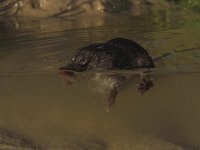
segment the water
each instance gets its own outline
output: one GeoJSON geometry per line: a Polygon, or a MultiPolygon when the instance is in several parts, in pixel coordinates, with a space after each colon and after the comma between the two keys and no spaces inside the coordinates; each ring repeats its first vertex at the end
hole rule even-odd
{"type": "Polygon", "coordinates": [[[156,67],[153,73],[155,86],[141,96],[136,90],[137,81],[126,85],[118,94],[114,108],[110,113],[107,113],[104,108],[108,93],[102,93],[94,92],[87,84],[90,79],[89,73],[84,73],[84,78],[79,80],[71,85],[65,85],[62,78],[58,75],[58,68],[64,65],[76,49],[91,43],[102,42],[115,37],[124,37],[134,40],[147,49],[150,54],[154,58],[166,53],[199,47],[200,31],[200,26],[199,15],[179,9],[165,11],[153,12],[138,16],[132,16],[128,14],[105,15],[62,19],[31,20],[25,19],[7,20],[1,21],[0,28],[0,83],[1,87],[0,94],[0,134],[1,138],[0,146],[2,150],[13,146],[9,149],[58,149],[81,150],[85,149],[92,150],[119,150],[123,149],[132,150],[196,150],[200,149],[200,121],[199,117],[200,111],[199,93],[200,85],[200,49],[177,52],[170,55],[155,62],[156,67]],[[20,144],[20,140],[26,144],[20,144]]]}

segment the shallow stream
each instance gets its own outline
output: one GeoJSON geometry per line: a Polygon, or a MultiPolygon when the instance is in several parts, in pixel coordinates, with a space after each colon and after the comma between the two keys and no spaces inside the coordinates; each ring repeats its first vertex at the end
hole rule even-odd
{"type": "Polygon", "coordinates": [[[85,17],[37,20],[21,19],[2,20],[0,24],[0,137],[0,148],[5,149],[10,147],[14,149],[39,149],[94,150],[200,150],[200,50],[200,15],[180,9],[172,9],[174,10],[160,11],[148,13],[138,16],[132,16],[127,13],[85,17]],[[158,57],[166,53],[171,53],[170,55],[154,62],[157,67],[153,70],[154,82],[154,87],[141,96],[136,90],[136,81],[119,91],[114,108],[110,113],[107,113],[104,108],[107,93],[102,93],[94,92],[87,84],[91,77],[85,73],[85,78],[71,85],[66,85],[58,74],[58,68],[64,66],[77,48],[93,43],[103,42],[116,37],[121,37],[128,38],[137,42],[148,50],[148,51],[153,58],[158,57]],[[18,141],[26,139],[24,145],[18,141]]]}

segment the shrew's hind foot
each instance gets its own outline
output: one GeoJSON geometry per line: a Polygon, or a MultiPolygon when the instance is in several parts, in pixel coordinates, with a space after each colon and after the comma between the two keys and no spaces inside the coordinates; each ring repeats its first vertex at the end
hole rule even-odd
{"type": "Polygon", "coordinates": [[[115,103],[115,101],[117,94],[117,88],[113,88],[111,91],[107,101],[106,102],[106,108],[105,106],[106,112],[110,112],[113,107],[115,103]]]}
{"type": "Polygon", "coordinates": [[[139,93],[142,94],[148,90],[152,87],[154,86],[153,83],[153,79],[151,75],[146,76],[144,77],[145,76],[141,76],[142,81],[137,85],[137,91],[141,92],[139,93]]]}

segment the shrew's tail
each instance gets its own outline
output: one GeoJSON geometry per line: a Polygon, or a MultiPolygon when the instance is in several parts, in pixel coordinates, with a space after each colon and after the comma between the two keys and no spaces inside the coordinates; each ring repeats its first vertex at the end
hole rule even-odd
{"type": "Polygon", "coordinates": [[[191,48],[180,50],[170,51],[172,52],[162,54],[162,55],[157,57],[152,60],[155,61],[156,61],[169,56],[171,55],[175,55],[176,53],[180,53],[184,52],[191,51],[199,50],[200,52],[200,47],[195,47],[197,48],[191,48]]]}

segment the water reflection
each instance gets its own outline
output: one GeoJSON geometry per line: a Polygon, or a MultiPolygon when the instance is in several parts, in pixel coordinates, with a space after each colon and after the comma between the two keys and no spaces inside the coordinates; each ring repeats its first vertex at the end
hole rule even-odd
{"type": "Polygon", "coordinates": [[[55,1],[53,0],[25,0],[27,1],[21,0],[1,0],[0,3],[0,16],[24,16],[41,18],[48,17],[72,17],[83,14],[89,14],[110,13],[117,13],[127,11],[133,14],[138,14],[136,15],[143,13],[146,7],[149,8],[149,6],[153,7],[154,5],[155,7],[168,8],[169,6],[170,5],[166,2],[158,0],[152,1],[146,0],[142,1],[138,0],[57,0],[55,6],[55,1]]]}

